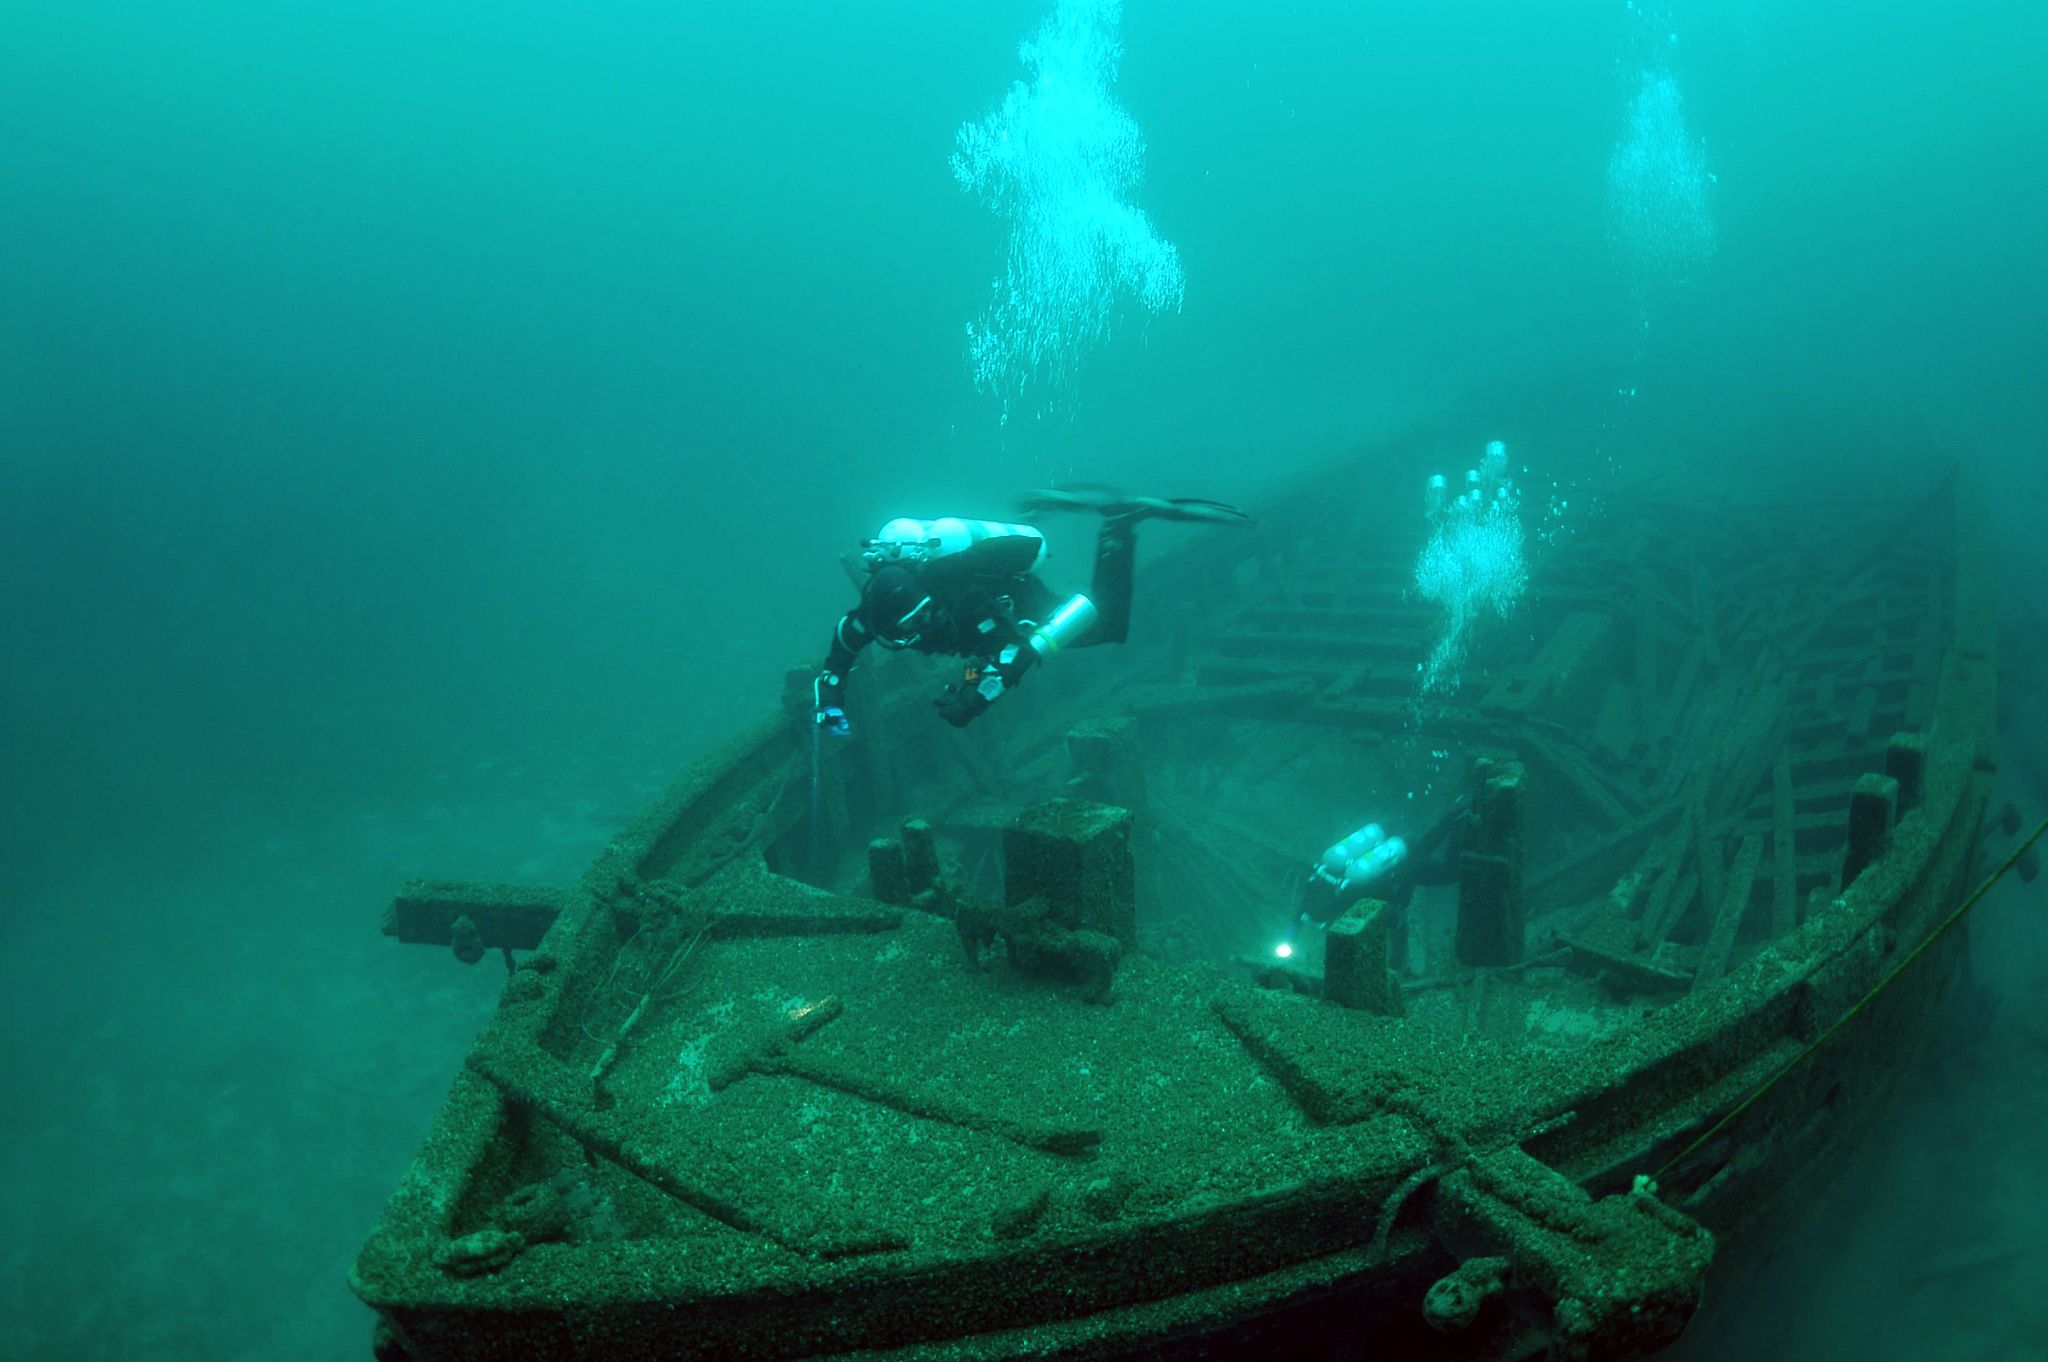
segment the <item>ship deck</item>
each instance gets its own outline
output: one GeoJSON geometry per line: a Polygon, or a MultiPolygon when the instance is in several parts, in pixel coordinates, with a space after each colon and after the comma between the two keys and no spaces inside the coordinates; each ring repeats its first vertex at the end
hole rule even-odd
{"type": "Polygon", "coordinates": [[[1628,1186],[1793,1058],[1951,898],[1968,866],[1985,793],[1993,677],[1984,571],[1952,485],[1914,501],[1732,507],[1626,498],[1547,554],[1526,611],[1474,652],[1457,695],[1418,698],[1415,671],[1434,617],[1396,587],[1412,549],[1326,514],[1312,530],[1212,541],[1157,563],[1154,591],[1205,582],[1203,618],[1163,611],[1140,666],[1077,655],[963,735],[930,720],[930,671],[907,657],[855,674],[863,740],[812,756],[780,715],[736,736],[624,832],[573,889],[413,885],[388,926],[404,940],[455,940],[459,916],[488,944],[526,951],[429,1144],[357,1267],[356,1287],[423,1356],[994,1357],[1051,1345],[1103,1356],[1273,1312],[1337,1288],[1413,1322],[1422,1288],[1527,1219],[1516,1253],[1554,1276],[1636,1270],[1645,1329],[1673,1327],[1711,1249],[1701,1223],[1732,1228],[1789,1179],[1910,1040],[1920,989],[1856,1059],[1816,1067],[1670,1176],[1660,1220],[1628,1186]],[[1320,947],[1282,964],[1269,951],[1316,850],[1365,818],[1429,820],[1474,787],[1513,794],[1453,886],[1421,890],[1403,922],[1353,926],[1341,945],[1403,931],[1410,968],[1341,989],[1320,947]],[[1056,845],[1123,866],[1128,915],[1033,936],[1017,829],[1051,818],[1056,845]],[[1512,951],[1470,961],[1463,918],[1488,894],[1512,904],[1512,951]]]}

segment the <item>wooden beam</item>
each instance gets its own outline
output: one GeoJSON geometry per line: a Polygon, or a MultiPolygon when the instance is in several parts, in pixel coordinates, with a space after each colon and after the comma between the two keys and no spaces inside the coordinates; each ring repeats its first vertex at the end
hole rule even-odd
{"type": "Polygon", "coordinates": [[[1692,985],[1695,991],[1711,985],[1723,975],[1751,895],[1754,879],[1763,853],[1763,837],[1753,834],[1744,838],[1721,896],[1692,985]]]}
{"type": "Polygon", "coordinates": [[[1602,837],[1577,852],[1545,867],[1528,881],[1530,896],[1549,902],[1572,902],[1601,891],[1601,886],[1610,882],[1614,872],[1610,869],[1589,884],[1581,885],[1580,879],[1593,879],[1599,871],[1620,861],[1629,848],[1640,846],[1647,852],[1638,862],[1648,874],[1664,862],[1666,851],[1657,841],[1660,831],[1675,818],[1682,818],[1682,806],[1672,801],[1652,810],[1623,827],[1602,837]]]}
{"type": "Polygon", "coordinates": [[[414,880],[406,882],[385,915],[383,932],[406,944],[451,945],[456,920],[467,917],[476,927],[484,947],[529,950],[536,948],[549,927],[572,899],[573,891],[556,887],[414,880]]]}
{"type": "Polygon", "coordinates": [[[1774,767],[1773,780],[1773,891],[1772,934],[1774,938],[1784,938],[1797,926],[1798,897],[1797,890],[1797,856],[1794,794],[1788,754],[1781,749],[1774,767]]]}
{"type": "Polygon", "coordinates": [[[1687,900],[1674,901],[1697,831],[1697,805],[1692,805],[1681,816],[1678,826],[1666,843],[1667,849],[1662,869],[1643,917],[1638,937],[1639,947],[1649,950],[1661,943],[1678,914],[1683,912],[1687,900]]]}
{"type": "Polygon", "coordinates": [[[1572,951],[1578,961],[1606,969],[1613,983],[1641,992],[1683,991],[1690,984],[1687,976],[1650,963],[1646,960],[1591,941],[1560,935],[1559,940],[1572,951]]]}
{"type": "Polygon", "coordinates": [[[1656,715],[1661,689],[1659,682],[1658,655],[1662,628],[1658,608],[1659,591],[1653,575],[1646,567],[1637,573],[1637,600],[1635,680],[1642,714],[1656,715]]]}
{"type": "Polygon", "coordinates": [[[1521,744],[1547,768],[1547,772],[1569,787],[1593,811],[1603,818],[1610,828],[1625,827],[1633,821],[1633,813],[1595,775],[1585,757],[1537,732],[1525,729],[1519,736],[1521,744]]]}
{"type": "Polygon", "coordinates": [[[1707,646],[1703,638],[1695,637],[1685,654],[1671,688],[1664,698],[1663,704],[1645,737],[1645,743],[1654,755],[1677,726],[1680,716],[1685,712],[1706,657],[1707,646]]]}
{"type": "Polygon", "coordinates": [[[1681,876],[1670,902],[1667,915],[1644,945],[1645,953],[1654,956],[1685,916],[1700,893],[1700,876],[1694,871],[1681,876]]]}
{"type": "MultiPolygon", "coordinates": [[[[1717,832],[1707,833],[1702,813],[1703,825],[1702,834],[1698,849],[1700,875],[1704,907],[1709,914],[1716,913],[1721,905],[1727,880],[1724,838],[1717,832]]],[[[1672,929],[1677,925],[1674,918],[1672,929]]]]}

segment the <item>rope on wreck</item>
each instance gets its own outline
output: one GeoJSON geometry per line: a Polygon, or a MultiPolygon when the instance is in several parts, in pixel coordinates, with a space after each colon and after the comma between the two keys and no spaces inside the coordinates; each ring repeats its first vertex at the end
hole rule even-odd
{"type": "Polygon", "coordinates": [[[1693,1155],[1797,1069],[1912,966],[1931,947],[1956,924],[2048,833],[2048,819],[2044,819],[1981,884],[1956,907],[1924,940],[1873,987],[1789,1062],[1665,1163],[1655,1173],[1651,1182],[1661,1181],[1667,1173],[1693,1155]]]}

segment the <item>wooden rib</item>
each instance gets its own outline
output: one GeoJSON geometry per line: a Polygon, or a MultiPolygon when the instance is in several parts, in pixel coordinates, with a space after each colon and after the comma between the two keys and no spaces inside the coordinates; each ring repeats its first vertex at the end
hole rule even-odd
{"type": "Polygon", "coordinates": [[[1639,569],[1637,576],[1637,630],[1635,672],[1634,678],[1640,699],[1641,712],[1646,715],[1656,715],[1661,690],[1658,677],[1658,651],[1660,644],[1661,623],[1657,604],[1659,595],[1654,577],[1648,569],[1639,569]]]}
{"type": "Polygon", "coordinates": [[[1667,842],[1668,853],[1641,925],[1638,942],[1641,949],[1652,950],[1663,940],[1676,916],[1683,912],[1687,899],[1679,899],[1676,893],[1698,832],[1697,805],[1689,807],[1681,817],[1678,827],[1667,842]]]}
{"type": "MultiPolygon", "coordinates": [[[[1702,836],[1698,849],[1699,865],[1704,908],[1708,914],[1716,914],[1721,907],[1728,882],[1728,869],[1725,858],[1725,844],[1723,836],[1718,831],[1702,836]]],[[[1677,925],[1674,918],[1672,929],[1677,925]]]]}
{"type": "Polygon", "coordinates": [[[1797,926],[1797,859],[1794,794],[1788,753],[1781,749],[1774,767],[1773,780],[1773,889],[1772,934],[1774,938],[1783,938],[1797,926]]]}
{"type": "Polygon", "coordinates": [[[1706,656],[1707,646],[1703,637],[1695,637],[1685,655],[1672,686],[1645,737],[1646,746],[1653,753],[1658,751],[1677,726],[1679,719],[1686,711],[1706,656]]]}
{"type": "Polygon", "coordinates": [[[1610,830],[1627,826],[1633,821],[1633,814],[1594,774],[1583,756],[1533,731],[1523,731],[1520,736],[1521,742],[1534,755],[1540,758],[1552,774],[1558,777],[1575,792],[1586,805],[1600,814],[1606,821],[1610,830]]]}
{"type": "Polygon", "coordinates": [[[1720,978],[1724,972],[1748,903],[1763,850],[1762,835],[1752,834],[1744,838],[1736,857],[1734,868],[1728,878],[1693,981],[1693,990],[1709,986],[1720,978]]]}

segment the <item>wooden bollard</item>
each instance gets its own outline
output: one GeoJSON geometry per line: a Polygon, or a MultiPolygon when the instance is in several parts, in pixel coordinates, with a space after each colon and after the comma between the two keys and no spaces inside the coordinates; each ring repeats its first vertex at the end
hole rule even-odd
{"type": "Polygon", "coordinates": [[[891,839],[875,839],[869,843],[867,854],[872,897],[881,902],[902,906],[908,905],[911,898],[903,844],[891,839]]]}
{"type": "Polygon", "coordinates": [[[1899,805],[1900,781],[1890,776],[1867,772],[1858,779],[1851,796],[1848,820],[1848,843],[1841,883],[1845,891],[1868,866],[1883,856],[1888,848],[1899,805]]]}
{"type": "Polygon", "coordinates": [[[1135,947],[1134,868],[1130,845],[1132,814],[1124,808],[1083,800],[1055,799],[1025,810],[1003,831],[1004,903],[1011,907],[1037,896],[1047,900],[1046,918],[1062,927],[1100,932],[1128,948],[1135,947]]]}
{"type": "Polygon", "coordinates": [[[1893,735],[1889,741],[1886,754],[1886,774],[1898,782],[1898,813],[1902,815],[1917,807],[1922,800],[1926,754],[1926,739],[1924,734],[1911,731],[1902,731],[1893,735]]]}
{"type": "Polygon", "coordinates": [[[1390,913],[1386,902],[1367,898],[1356,903],[1328,925],[1325,942],[1323,997],[1344,1007],[1387,1015],[1402,1015],[1402,995],[1397,981],[1388,966],[1390,913]]]}
{"type": "Polygon", "coordinates": [[[911,818],[901,824],[901,840],[904,872],[908,891],[912,897],[934,887],[939,880],[941,869],[935,842],[934,830],[929,822],[921,818],[911,818]]]}
{"type": "Polygon", "coordinates": [[[1460,858],[1459,903],[1455,934],[1456,958],[1470,966],[1516,965],[1523,958],[1525,939],[1523,856],[1526,775],[1521,762],[1477,762],[1478,788],[1475,794],[1471,825],[1460,858]]]}

